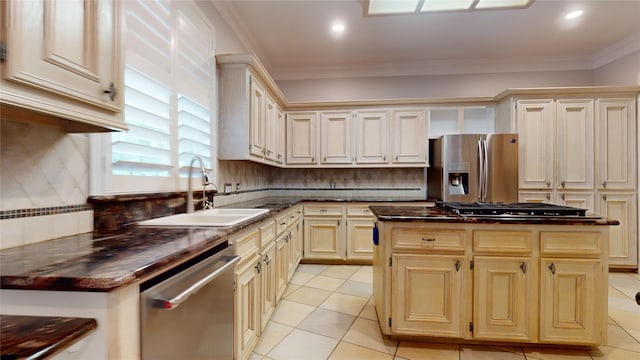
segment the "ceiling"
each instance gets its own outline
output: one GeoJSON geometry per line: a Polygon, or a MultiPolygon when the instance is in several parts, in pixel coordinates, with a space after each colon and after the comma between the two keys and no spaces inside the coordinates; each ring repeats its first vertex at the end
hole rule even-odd
{"type": "Polygon", "coordinates": [[[357,0],[239,0],[231,1],[211,0],[247,48],[253,49],[275,80],[345,77],[419,75],[550,70],[576,70],[593,69],[640,49],[640,0],[536,0],[527,9],[469,11],[363,17],[362,3],[357,0]],[[336,21],[342,21],[347,29],[339,36],[330,33],[330,25],[336,21]],[[584,15],[572,21],[563,20],[565,13],[579,8],[584,11],[584,15]]]}

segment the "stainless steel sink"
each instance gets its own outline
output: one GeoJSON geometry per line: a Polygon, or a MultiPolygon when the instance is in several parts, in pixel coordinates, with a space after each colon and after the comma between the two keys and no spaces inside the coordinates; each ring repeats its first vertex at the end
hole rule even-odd
{"type": "Polygon", "coordinates": [[[268,209],[243,208],[216,208],[189,213],[185,213],[167,216],[138,222],[139,226],[156,226],[179,227],[191,226],[206,227],[220,227],[233,226],[252,219],[264,214],[268,212],[268,209]]]}

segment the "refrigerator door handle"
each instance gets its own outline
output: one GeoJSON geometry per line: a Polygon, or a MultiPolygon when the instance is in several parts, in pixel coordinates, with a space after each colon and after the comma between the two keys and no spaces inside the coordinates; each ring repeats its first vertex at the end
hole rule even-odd
{"type": "Polygon", "coordinates": [[[482,202],[486,202],[487,198],[488,187],[489,177],[489,166],[488,147],[488,143],[486,139],[484,139],[483,141],[482,139],[484,156],[483,173],[484,177],[483,184],[482,198],[482,202]]]}
{"type": "Polygon", "coordinates": [[[479,159],[478,164],[478,199],[481,203],[483,201],[483,197],[484,181],[485,178],[484,173],[484,165],[485,161],[484,157],[485,153],[483,149],[483,140],[478,140],[478,155],[479,159]]]}

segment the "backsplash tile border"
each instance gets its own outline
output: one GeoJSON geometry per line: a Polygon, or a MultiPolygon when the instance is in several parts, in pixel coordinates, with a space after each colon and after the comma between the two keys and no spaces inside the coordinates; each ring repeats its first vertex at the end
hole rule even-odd
{"type": "Polygon", "coordinates": [[[81,204],[77,205],[67,205],[63,206],[51,207],[34,208],[24,209],[6,210],[0,211],[0,220],[20,218],[43,216],[60,214],[80,212],[85,211],[89,211],[93,210],[93,205],[89,204],[81,204]]]}

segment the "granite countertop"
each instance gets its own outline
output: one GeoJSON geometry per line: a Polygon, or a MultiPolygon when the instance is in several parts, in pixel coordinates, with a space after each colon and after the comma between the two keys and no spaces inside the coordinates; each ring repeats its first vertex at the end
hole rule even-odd
{"type": "Polygon", "coordinates": [[[0,288],[7,289],[83,291],[104,292],[128,285],[169,268],[188,259],[208,251],[221,243],[226,243],[229,235],[267,217],[289,208],[303,201],[326,202],[369,202],[393,201],[388,199],[316,199],[285,197],[268,197],[234,204],[222,207],[252,208],[267,208],[269,212],[249,222],[230,227],[186,228],[139,227],[135,223],[127,226],[117,234],[109,236],[97,233],[88,233],[56,239],[0,251],[0,288]]]}
{"type": "Polygon", "coordinates": [[[437,207],[417,206],[382,206],[374,205],[369,207],[375,216],[381,221],[410,222],[462,223],[485,223],[494,224],[498,223],[509,224],[566,225],[619,225],[619,221],[596,216],[578,217],[550,217],[536,216],[516,217],[502,216],[498,215],[492,216],[482,216],[458,215],[437,207]]]}
{"type": "Polygon", "coordinates": [[[226,245],[228,232],[215,228],[144,228],[132,226],[121,234],[112,236],[94,238],[92,232],[4,250],[0,251],[0,288],[7,289],[53,290],[78,291],[109,291],[132,283],[141,278],[202,253],[221,244],[226,245]]]}
{"type": "Polygon", "coordinates": [[[58,317],[0,315],[0,355],[2,359],[45,359],[63,350],[75,342],[80,340],[92,332],[98,327],[95,319],[58,317]]]}

